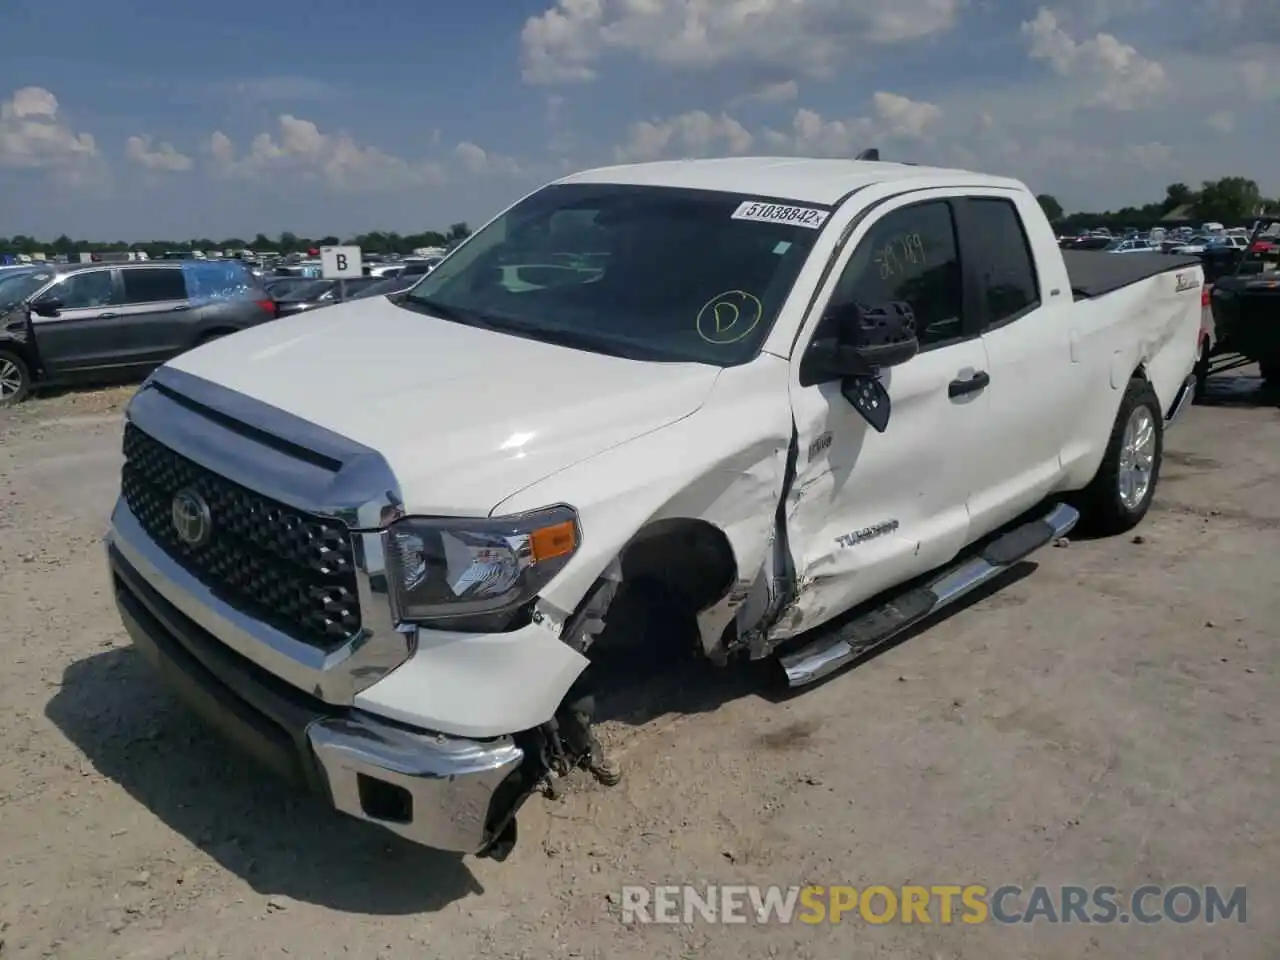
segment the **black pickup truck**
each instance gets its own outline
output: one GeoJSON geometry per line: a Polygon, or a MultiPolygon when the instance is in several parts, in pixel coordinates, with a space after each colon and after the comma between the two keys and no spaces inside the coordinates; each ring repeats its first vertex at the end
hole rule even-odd
{"type": "Polygon", "coordinates": [[[1233,271],[1215,278],[1210,300],[1215,331],[1214,363],[1202,362],[1204,376],[1250,362],[1257,362],[1263,378],[1269,386],[1280,387],[1280,265],[1277,261],[1277,246],[1266,241],[1280,226],[1280,219],[1261,220],[1256,224],[1248,246],[1243,250],[1233,271]]]}
{"type": "Polygon", "coordinates": [[[276,304],[241,263],[189,261],[46,265],[0,273],[0,408],[21,402],[33,386],[139,378],[174,356],[208,340],[275,318],[276,304]]]}

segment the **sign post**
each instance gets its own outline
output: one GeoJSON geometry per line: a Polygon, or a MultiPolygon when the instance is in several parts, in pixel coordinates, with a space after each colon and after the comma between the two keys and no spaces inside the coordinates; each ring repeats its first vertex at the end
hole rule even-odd
{"type": "Polygon", "coordinates": [[[322,278],[339,280],[339,298],[345,301],[345,280],[363,276],[362,252],[359,246],[350,245],[346,246],[323,246],[320,251],[322,278]]]}

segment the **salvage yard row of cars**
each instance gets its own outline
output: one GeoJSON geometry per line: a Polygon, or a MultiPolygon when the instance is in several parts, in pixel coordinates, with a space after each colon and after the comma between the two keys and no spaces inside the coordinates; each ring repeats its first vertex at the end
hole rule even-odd
{"type": "MultiPolygon", "coordinates": [[[[190,704],[253,756],[320,793],[336,809],[430,847],[503,859],[515,845],[521,805],[578,766],[613,785],[623,773],[595,735],[593,705],[615,688],[610,655],[640,649],[651,659],[697,654],[718,663],[771,658],[794,688],[818,681],[998,576],[1083,521],[1104,534],[1132,529],[1149,510],[1160,470],[1164,432],[1191,399],[1202,336],[1203,272],[1197,257],[1062,250],[1035,196],[1018,180],[892,162],[740,158],[620,166],[570,175],[527,196],[471,237],[404,293],[363,297],[249,327],[179,354],[150,374],[126,410],[120,495],[112,514],[106,551],[119,614],[135,645],[190,704]]],[[[37,297],[27,305],[42,320],[66,307],[37,297]]]]}
{"type": "Polygon", "coordinates": [[[238,260],[190,259],[31,265],[0,270],[0,408],[23,401],[33,387],[138,378],[178,354],[216,338],[264,322],[357,298],[389,295],[403,291],[425,276],[438,260],[416,259],[387,264],[374,275],[343,281],[312,279],[310,264],[290,264],[264,270],[238,260]]]}

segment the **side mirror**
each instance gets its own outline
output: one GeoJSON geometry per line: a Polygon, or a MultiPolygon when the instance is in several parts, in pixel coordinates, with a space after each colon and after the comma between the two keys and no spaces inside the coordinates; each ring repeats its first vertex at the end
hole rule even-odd
{"type": "Polygon", "coordinates": [[[812,367],[814,373],[830,379],[854,376],[874,376],[879,370],[902,364],[914,357],[919,350],[914,315],[910,305],[904,302],[889,302],[871,306],[854,303],[844,304],[831,308],[821,322],[829,335],[814,340],[805,359],[812,367]]]}
{"type": "Polygon", "coordinates": [[[823,319],[821,324],[828,334],[813,341],[802,363],[802,382],[818,382],[837,378],[841,380],[841,393],[874,430],[881,433],[886,430],[891,410],[890,397],[878,374],[880,370],[904,363],[917,354],[919,348],[913,311],[906,302],[890,302],[871,307],[852,303],[833,307],[823,319]]]}
{"type": "Polygon", "coordinates": [[[40,316],[47,317],[57,317],[63,305],[62,301],[56,297],[47,296],[39,298],[31,303],[31,308],[33,312],[40,316]]]}

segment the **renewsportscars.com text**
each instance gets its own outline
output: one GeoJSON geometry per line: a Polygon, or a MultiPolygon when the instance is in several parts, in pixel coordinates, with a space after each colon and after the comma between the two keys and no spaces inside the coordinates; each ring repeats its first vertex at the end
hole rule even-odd
{"type": "Polygon", "coordinates": [[[1246,922],[1246,888],[1184,885],[1165,887],[1147,884],[1125,892],[1111,885],[1022,888],[1018,886],[952,885],[791,886],[711,885],[623,886],[620,909],[623,922],[645,924],[788,924],[797,922],[811,925],[856,922],[872,924],[1019,924],[1036,923],[1125,924],[1246,922]]]}

